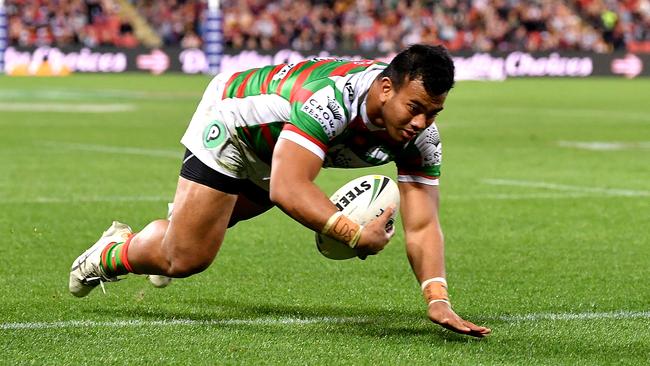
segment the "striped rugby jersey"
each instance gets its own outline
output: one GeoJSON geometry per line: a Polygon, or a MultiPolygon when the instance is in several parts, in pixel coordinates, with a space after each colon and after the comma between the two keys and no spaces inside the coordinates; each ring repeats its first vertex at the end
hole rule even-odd
{"type": "Polygon", "coordinates": [[[285,138],[299,144],[323,159],[323,166],[346,168],[375,166],[395,161],[398,169],[398,180],[404,182],[418,182],[435,186],[440,175],[441,145],[437,127],[433,124],[407,143],[398,145],[391,142],[385,130],[370,123],[366,113],[365,99],[371,84],[387,64],[369,60],[354,61],[334,59],[313,59],[293,64],[279,64],[235,73],[226,82],[222,97],[231,116],[235,116],[235,126],[228,126],[260,159],[270,164],[273,149],[278,138],[285,138]]]}

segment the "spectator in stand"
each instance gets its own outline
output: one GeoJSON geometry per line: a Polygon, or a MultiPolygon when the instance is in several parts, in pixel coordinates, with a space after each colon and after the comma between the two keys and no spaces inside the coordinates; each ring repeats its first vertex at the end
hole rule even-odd
{"type": "Polygon", "coordinates": [[[633,0],[613,1],[609,0],[605,1],[599,0],[575,0],[574,2],[580,15],[587,20],[592,27],[602,34],[605,41],[610,49],[617,50],[623,50],[627,48],[638,49],[640,51],[650,52],[650,0],[633,0]]]}
{"type": "Polygon", "coordinates": [[[185,32],[181,41],[181,47],[184,48],[200,48],[202,44],[202,42],[200,38],[193,30],[189,30],[185,32]]]}
{"type": "Polygon", "coordinates": [[[133,27],[128,23],[124,22],[120,24],[119,34],[113,43],[118,47],[131,48],[137,47],[139,43],[137,39],[134,34],[133,27]]]}

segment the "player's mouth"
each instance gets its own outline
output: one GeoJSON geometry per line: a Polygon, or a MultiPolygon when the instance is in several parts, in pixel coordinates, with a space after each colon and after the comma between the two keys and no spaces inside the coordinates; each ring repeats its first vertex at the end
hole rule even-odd
{"type": "Polygon", "coordinates": [[[403,137],[407,140],[409,140],[415,137],[416,133],[413,131],[408,130],[404,129],[405,130],[401,130],[402,137],[403,137]]]}

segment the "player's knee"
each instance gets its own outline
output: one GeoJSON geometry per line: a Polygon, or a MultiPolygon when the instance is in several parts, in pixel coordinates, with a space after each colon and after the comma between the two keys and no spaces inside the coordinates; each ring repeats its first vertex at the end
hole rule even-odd
{"type": "Polygon", "coordinates": [[[177,278],[181,278],[188,277],[195,274],[199,273],[203,271],[209,267],[212,261],[211,259],[208,259],[196,257],[192,258],[183,257],[179,258],[173,258],[170,262],[169,266],[167,270],[167,276],[177,278]]]}

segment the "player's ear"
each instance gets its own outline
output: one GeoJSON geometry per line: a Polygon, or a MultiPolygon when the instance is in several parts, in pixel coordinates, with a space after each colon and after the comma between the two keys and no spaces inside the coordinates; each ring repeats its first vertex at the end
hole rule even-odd
{"type": "Polygon", "coordinates": [[[392,82],[389,77],[382,77],[380,80],[380,91],[379,95],[380,101],[383,105],[389,99],[393,92],[394,91],[392,82]]]}

